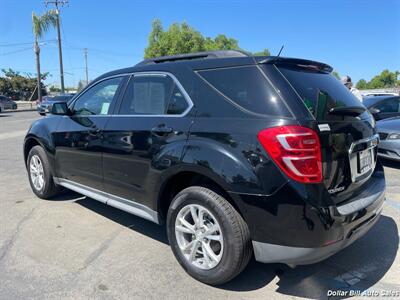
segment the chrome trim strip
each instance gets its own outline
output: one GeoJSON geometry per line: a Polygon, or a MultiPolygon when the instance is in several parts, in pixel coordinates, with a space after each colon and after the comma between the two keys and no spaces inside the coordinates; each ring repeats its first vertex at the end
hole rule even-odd
{"type": "MultiPolygon", "coordinates": [[[[379,141],[379,136],[380,135],[376,134],[371,136],[370,137],[359,140],[356,141],[352,143],[349,149],[349,153],[352,153],[354,149],[355,146],[359,144],[371,142],[374,140],[377,140],[377,144],[379,141]]],[[[364,150],[366,150],[372,148],[378,145],[376,144],[371,146],[364,150]]]]}
{"type": "Polygon", "coordinates": [[[158,213],[144,205],[138,203],[131,200],[116,196],[93,188],[71,181],[66,179],[54,177],[54,182],[57,184],[93,199],[114,207],[143,218],[153,222],[157,224],[160,224],[158,213]]]}

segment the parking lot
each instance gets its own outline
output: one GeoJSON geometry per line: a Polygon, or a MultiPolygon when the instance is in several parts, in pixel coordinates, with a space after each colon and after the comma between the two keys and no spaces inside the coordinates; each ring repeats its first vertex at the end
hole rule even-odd
{"type": "Polygon", "coordinates": [[[293,298],[300,297],[318,299],[326,299],[328,290],[383,291],[400,291],[399,227],[400,223],[400,165],[384,161],[387,181],[387,199],[381,218],[368,234],[346,249],[323,262],[307,266],[300,266],[294,269],[280,264],[265,265],[252,261],[244,272],[230,283],[219,287],[211,287],[196,281],[187,275],[178,264],[170,250],[165,232],[165,228],[74,193],[68,192],[51,201],[40,200],[30,190],[23,159],[22,150],[24,135],[32,121],[40,117],[36,112],[0,113],[0,299],[53,299],[57,298],[78,299],[96,298],[105,299],[159,298],[164,299],[219,299],[228,298],[232,299],[249,298],[258,299],[293,298]]]}

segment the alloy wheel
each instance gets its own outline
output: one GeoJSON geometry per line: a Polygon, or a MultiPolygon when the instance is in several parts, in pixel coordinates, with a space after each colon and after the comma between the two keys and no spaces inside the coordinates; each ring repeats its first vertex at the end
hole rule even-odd
{"type": "Polygon", "coordinates": [[[220,225],[211,212],[203,206],[196,204],[189,204],[182,208],[178,214],[175,223],[175,235],[179,248],[186,259],[195,266],[201,269],[208,270],[216,267],[221,260],[224,248],[223,237],[220,225]]]}
{"type": "Polygon", "coordinates": [[[30,167],[30,173],[31,181],[34,187],[37,191],[41,191],[44,187],[45,185],[45,181],[43,165],[38,155],[34,155],[31,157],[29,169],[30,167]]]}

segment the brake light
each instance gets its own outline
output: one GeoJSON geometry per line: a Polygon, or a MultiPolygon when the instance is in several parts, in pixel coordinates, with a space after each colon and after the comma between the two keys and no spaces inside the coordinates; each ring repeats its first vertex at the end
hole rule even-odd
{"type": "Polygon", "coordinates": [[[284,173],[294,180],[303,183],[317,183],[322,181],[322,164],[320,143],[319,138],[315,131],[309,128],[300,126],[280,126],[263,130],[258,133],[258,139],[264,148],[273,160],[280,168],[284,173]]]}

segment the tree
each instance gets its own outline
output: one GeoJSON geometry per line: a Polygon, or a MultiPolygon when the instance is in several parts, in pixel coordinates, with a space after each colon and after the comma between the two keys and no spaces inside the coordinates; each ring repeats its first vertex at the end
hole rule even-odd
{"type": "Polygon", "coordinates": [[[271,55],[269,50],[266,48],[262,51],[258,52],[254,52],[253,55],[256,56],[269,56],[271,55]]]}
{"type": "Polygon", "coordinates": [[[365,79],[361,79],[357,82],[356,87],[358,89],[363,90],[368,88],[367,85],[367,83],[365,79]]]}
{"type": "Polygon", "coordinates": [[[38,95],[38,100],[41,101],[41,83],[40,62],[40,54],[39,39],[43,37],[44,34],[48,31],[50,27],[55,27],[57,23],[58,14],[57,14],[56,10],[49,10],[40,16],[32,12],[32,20],[34,39],[35,39],[34,44],[34,50],[36,58],[37,79],[38,95]]]}
{"type": "Polygon", "coordinates": [[[53,85],[49,87],[49,91],[53,93],[60,93],[61,91],[62,90],[58,87],[54,85],[53,85]]]}
{"type": "MultiPolygon", "coordinates": [[[[152,22],[152,28],[148,40],[148,46],[146,47],[144,56],[145,58],[197,52],[205,51],[224,50],[240,50],[247,53],[252,54],[251,52],[245,51],[239,47],[238,41],[235,39],[219,33],[215,38],[205,37],[199,32],[185,22],[181,23],[174,23],[165,31],[160,20],[157,19],[152,22]]],[[[269,57],[270,53],[268,49],[264,49],[263,51],[254,53],[254,55],[265,55],[269,57]]]]}
{"type": "Polygon", "coordinates": [[[396,77],[400,74],[398,71],[394,72],[390,72],[390,71],[386,69],[381,72],[381,74],[374,77],[371,80],[368,84],[371,89],[381,88],[392,87],[396,86],[399,82],[396,77]]]}
{"type": "Polygon", "coordinates": [[[399,71],[396,71],[392,72],[387,69],[384,69],[380,74],[375,76],[368,82],[367,82],[363,79],[357,82],[356,87],[360,89],[371,89],[388,88],[395,87],[400,85],[400,80],[397,79],[400,73],[399,71]]]}
{"type": "MultiPolygon", "coordinates": [[[[29,74],[23,75],[19,72],[13,70],[9,68],[10,69],[3,69],[1,70],[4,75],[3,77],[0,77],[0,94],[3,94],[14,99],[29,99],[34,91],[36,92],[37,88],[37,83],[35,78],[31,78],[29,74]]],[[[49,73],[42,73],[41,77],[44,81],[49,75],[49,73]]],[[[44,96],[46,92],[44,85],[41,82],[41,91],[44,96]]]]}
{"type": "Polygon", "coordinates": [[[229,38],[225,35],[224,34],[220,34],[214,39],[210,38],[210,37],[205,38],[205,51],[222,50],[239,50],[238,42],[237,40],[233,38],[229,38]]]}

